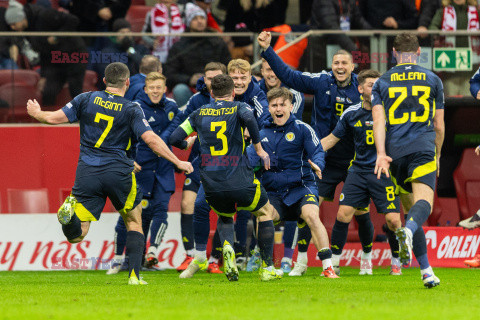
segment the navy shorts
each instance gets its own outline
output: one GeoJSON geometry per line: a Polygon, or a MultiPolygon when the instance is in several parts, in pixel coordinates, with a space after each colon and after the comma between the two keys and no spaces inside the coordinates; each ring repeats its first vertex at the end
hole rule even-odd
{"type": "Polygon", "coordinates": [[[282,195],[277,193],[269,193],[268,195],[271,203],[276,210],[279,214],[281,221],[297,221],[299,226],[304,225],[304,221],[300,218],[303,205],[311,204],[319,206],[318,198],[315,194],[306,193],[302,198],[292,205],[288,206],[284,203],[282,195]]]}
{"type": "Polygon", "coordinates": [[[395,186],[391,179],[383,175],[379,180],[373,172],[369,173],[364,173],[350,172],[347,177],[340,196],[340,205],[343,205],[353,207],[358,210],[368,211],[368,207],[371,199],[373,200],[378,213],[384,214],[394,212],[400,212],[400,204],[399,197],[395,195],[395,186]]]}
{"type": "Polygon", "coordinates": [[[395,160],[391,163],[390,170],[393,177],[391,178],[397,187],[396,193],[404,192],[412,193],[412,187],[411,182],[414,180],[425,184],[432,188],[435,192],[436,182],[436,174],[437,166],[435,152],[417,152],[405,156],[395,160]]]}
{"type": "Polygon", "coordinates": [[[81,221],[95,221],[99,220],[101,213],[104,208],[107,196],[110,199],[116,210],[123,214],[128,212],[135,208],[142,201],[142,193],[137,185],[135,176],[130,168],[122,167],[116,167],[113,165],[107,165],[100,167],[89,166],[79,163],[77,167],[75,183],[72,192],[77,201],[75,208],[75,213],[81,221]]]}
{"type": "Polygon", "coordinates": [[[250,187],[240,190],[209,192],[205,191],[205,196],[206,200],[214,212],[215,212],[219,215],[230,217],[235,215],[236,211],[244,210],[252,212],[257,211],[268,203],[268,198],[267,193],[264,188],[256,178],[250,187]]]}
{"type": "Polygon", "coordinates": [[[198,174],[190,173],[192,174],[187,174],[184,183],[183,187],[183,191],[191,191],[197,193],[200,186],[200,181],[199,176],[198,174]]]}
{"type": "Polygon", "coordinates": [[[340,167],[331,165],[327,160],[325,168],[322,172],[322,179],[320,179],[315,175],[318,191],[318,195],[328,201],[333,201],[337,185],[345,181],[348,173],[348,167],[340,167]]]}

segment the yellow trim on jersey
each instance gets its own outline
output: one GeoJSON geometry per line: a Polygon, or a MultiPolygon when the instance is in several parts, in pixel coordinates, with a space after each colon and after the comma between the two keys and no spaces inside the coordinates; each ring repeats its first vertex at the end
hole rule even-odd
{"type": "MultiPolygon", "coordinates": [[[[350,161],[349,168],[348,166],[347,170],[350,169],[350,168],[355,160],[356,158],[356,153],[355,151],[354,158],[350,161]]],[[[333,200],[332,198],[331,202],[333,200]]]]}
{"type": "Polygon", "coordinates": [[[245,149],[245,143],[244,130],[246,130],[242,127],[240,127],[242,139],[243,145],[242,150],[242,154],[244,153],[245,149]]]}
{"type": "Polygon", "coordinates": [[[189,135],[194,132],[194,129],[193,129],[189,120],[189,118],[187,118],[180,126],[185,132],[188,136],[189,135]]]}
{"type": "Polygon", "coordinates": [[[409,192],[404,189],[399,185],[398,184],[395,177],[392,174],[390,170],[389,169],[389,174],[391,178],[391,180],[395,186],[395,195],[399,195],[400,193],[404,194],[408,194],[409,192]]]}
{"type": "Polygon", "coordinates": [[[75,213],[81,222],[82,221],[97,221],[97,220],[89,210],[84,207],[81,203],[77,201],[77,202],[74,209],[75,213]]]}
{"type": "Polygon", "coordinates": [[[116,95],[117,96],[121,96],[119,94],[113,93],[106,90],[104,90],[107,94],[116,95]]]}
{"type": "Polygon", "coordinates": [[[397,66],[406,65],[418,65],[415,63],[399,63],[401,64],[397,64],[397,66]]]}
{"type": "Polygon", "coordinates": [[[243,210],[250,211],[254,210],[257,206],[260,199],[261,193],[261,187],[260,183],[258,179],[254,178],[254,181],[253,181],[256,185],[256,190],[254,198],[251,204],[247,207],[237,207],[237,210],[243,210]]]}
{"type": "Polygon", "coordinates": [[[131,175],[132,177],[132,184],[131,189],[126,201],[124,208],[119,211],[119,213],[124,214],[132,210],[135,200],[137,193],[137,187],[135,175],[132,171],[131,175]]]}
{"type": "Polygon", "coordinates": [[[126,148],[127,152],[131,147],[131,138],[129,138],[129,140],[128,144],[126,148]]]}
{"type": "Polygon", "coordinates": [[[406,179],[405,178],[405,182],[410,182],[424,176],[436,171],[437,169],[436,163],[436,159],[433,160],[414,169],[412,176],[406,179]]]}
{"type": "Polygon", "coordinates": [[[234,216],[236,212],[230,213],[222,213],[218,211],[212,206],[210,204],[211,209],[218,215],[228,217],[232,217],[234,216]]]}

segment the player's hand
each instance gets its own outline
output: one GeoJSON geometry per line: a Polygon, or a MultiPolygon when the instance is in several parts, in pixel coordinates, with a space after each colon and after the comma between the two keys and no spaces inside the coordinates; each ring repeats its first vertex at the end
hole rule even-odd
{"type": "Polygon", "coordinates": [[[319,179],[322,179],[322,172],[320,168],[312,161],[309,159],[308,161],[312,169],[316,175],[317,175],[319,179]]]}
{"type": "Polygon", "coordinates": [[[33,101],[30,98],[27,102],[27,111],[30,116],[35,118],[36,114],[41,111],[41,108],[39,104],[35,98],[33,101]]]}
{"type": "Polygon", "coordinates": [[[246,140],[250,139],[250,135],[248,129],[249,128],[245,128],[244,133],[244,139],[246,140]]]}
{"type": "Polygon", "coordinates": [[[270,159],[268,153],[262,149],[263,150],[258,151],[257,154],[262,160],[264,165],[265,170],[269,170],[270,168],[270,159]]]}
{"type": "Polygon", "coordinates": [[[383,21],[383,25],[386,27],[392,28],[394,29],[398,29],[398,24],[396,20],[392,17],[388,17],[383,21]]]}
{"type": "Polygon", "coordinates": [[[392,162],[392,158],[386,155],[378,155],[377,158],[374,173],[377,174],[377,179],[380,179],[381,177],[382,172],[385,173],[386,177],[389,178],[389,171],[390,163],[392,162]]]}
{"type": "Polygon", "coordinates": [[[427,31],[429,30],[424,26],[419,26],[417,29],[418,33],[419,31],[419,36],[422,38],[426,38],[428,35],[427,31]]]}
{"type": "Polygon", "coordinates": [[[191,163],[186,161],[180,161],[178,165],[177,166],[178,169],[188,174],[192,173],[194,171],[193,167],[191,163]]]}
{"type": "Polygon", "coordinates": [[[142,168],[139,164],[134,161],[134,168],[133,172],[136,173],[140,172],[142,169],[142,168]]]}
{"type": "Polygon", "coordinates": [[[475,150],[476,155],[479,156],[480,156],[480,145],[478,146],[477,147],[475,150]]]}
{"type": "Polygon", "coordinates": [[[265,51],[270,46],[271,40],[271,33],[269,32],[264,31],[262,32],[261,32],[257,39],[258,42],[261,48],[262,47],[265,51]]]}
{"type": "Polygon", "coordinates": [[[193,145],[197,138],[197,136],[190,136],[192,137],[188,137],[186,141],[187,141],[187,145],[186,150],[190,149],[193,145]]]}

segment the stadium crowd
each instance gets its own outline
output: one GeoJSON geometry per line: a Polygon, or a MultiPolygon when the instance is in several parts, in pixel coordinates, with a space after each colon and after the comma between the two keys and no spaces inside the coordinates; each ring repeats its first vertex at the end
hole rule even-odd
{"type": "MultiPolygon", "coordinates": [[[[134,196],[107,191],[116,199],[115,207],[122,215],[115,229],[115,262],[107,273],[116,274],[125,266],[124,253],[126,247],[131,284],[142,284],[139,274],[139,260],[145,268],[156,268],[159,247],[168,224],[167,210],[170,197],[175,191],[174,170],[187,172],[182,196],[181,229],[186,256],[179,268],[181,278],[189,278],[202,268],[212,273],[221,273],[218,265],[223,257],[228,280],[238,280],[238,269],[249,271],[260,270],[262,280],[276,279],[287,273],[292,276],[302,276],[307,270],[307,249],[311,239],[323,264],[322,276],[338,278],[340,256],[346,241],[350,221],[355,218],[363,251],[360,275],[372,274],[371,253],[374,233],[367,206],[372,198],[379,212],[386,214],[386,233],[392,252],[391,275],[401,275],[401,266],[409,265],[412,250],[420,264],[423,284],[430,289],[440,284],[426,257],[425,235],[421,227],[431,211],[435,181],[443,138],[443,86],[447,95],[468,95],[469,71],[442,74],[443,83],[431,72],[423,85],[433,89],[424,94],[437,105],[437,115],[427,118],[435,125],[427,130],[434,138],[424,143],[434,151],[410,161],[421,166],[433,163],[428,174],[416,177],[413,184],[431,188],[423,193],[411,185],[401,185],[405,190],[422,196],[402,201],[411,219],[405,228],[400,228],[400,198],[392,193],[395,186],[388,176],[388,165],[381,164],[387,179],[378,183],[383,191],[375,190],[376,179],[360,174],[375,168],[376,152],[373,134],[377,140],[378,128],[355,131],[359,127],[372,125],[375,118],[370,111],[389,98],[378,99],[385,91],[374,81],[384,81],[380,74],[368,70],[357,75],[351,52],[368,50],[364,41],[344,35],[327,36],[308,43],[321,67],[326,67],[323,46],[336,43],[342,48],[333,55],[331,72],[302,73],[302,56],[308,44],[300,42],[286,55],[277,55],[273,50],[287,43],[284,35],[273,40],[269,32],[304,31],[311,29],[358,30],[388,29],[426,31],[480,30],[476,0],[315,0],[300,7],[305,24],[286,25],[288,0],[212,0],[102,1],[51,0],[19,2],[10,0],[7,7],[0,7],[0,31],[82,31],[127,33],[135,30],[139,22],[131,16],[135,8],[145,7],[141,31],[162,34],[136,38],[124,35],[112,37],[3,37],[0,41],[0,69],[33,69],[41,75],[35,89],[39,92],[40,104],[29,100],[29,114],[39,121],[53,124],[78,121],[89,123],[80,110],[100,101],[117,98],[116,103],[136,102],[142,109],[146,128],[141,127],[140,114],[131,115],[138,121],[132,124],[132,141],[124,139],[112,148],[125,148],[122,143],[128,141],[128,157],[134,161],[134,178],[141,192],[134,196]],[[209,149],[212,157],[227,154],[226,124],[249,129],[239,134],[238,154],[230,155],[229,162],[244,158],[245,143],[251,142],[244,167],[255,167],[257,177],[247,199],[227,198],[240,207],[236,222],[231,219],[231,206],[221,203],[215,183],[204,168],[225,166],[206,157],[209,149]],[[358,200],[341,202],[330,240],[318,214],[319,206],[334,197],[336,185],[344,181],[344,193],[357,196],[358,200]],[[285,221],[284,238],[285,248],[280,270],[273,269],[273,222],[285,221]],[[238,110],[240,120],[210,121],[206,130],[201,117],[215,109],[212,97],[223,101],[222,110],[238,110]],[[52,123],[39,107],[58,106],[58,97],[66,83],[72,102],[52,113],[58,116],[52,123]],[[219,215],[213,250],[207,260],[210,208],[219,215]],[[258,80],[251,67],[254,41],[262,48],[262,65],[258,80]],[[184,149],[192,148],[189,161],[195,170],[171,155],[172,145],[184,149]],[[305,94],[314,95],[311,125],[302,121],[305,94]],[[260,32],[259,38],[221,36],[222,32],[260,32]],[[213,132],[226,145],[205,147],[209,137],[205,130],[213,132]],[[84,85],[87,70],[95,72],[95,84],[86,91],[84,85]],[[138,219],[137,207],[143,208],[142,223],[125,217],[131,210],[138,219]],[[256,230],[252,237],[246,230],[252,212],[256,230]],[[219,37],[201,37],[193,33],[219,33],[219,37]],[[296,262],[291,261],[297,241],[299,254],[296,262]],[[360,119],[352,110],[369,110],[360,119]],[[187,138],[195,130],[201,139],[187,138]],[[370,186],[364,190],[358,189],[358,183],[370,186]],[[289,143],[296,139],[296,150],[289,143]],[[184,32],[191,32],[192,36],[180,36],[184,32]],[[120,62],[128,68],[120,67],[114,62],[120,62]],[[150,232],[149,248],[145,247],[150,232]],[[128,196],[129,206],[122,199],[128,196]]],[[[72,242],[81,241],[88,231],[85,222],[99,220],[99,202],[91,203],[83,192],[88,178],[78,175],[72,193],[58,213],[66,238],[72,242]]],[[[477,37],[431,37],[420,33],[420,45],[470,47],[476,54],[480,53],[477,37]]],[[[418,38],[403,36],[410,46],[391,41],[388,46],[395,48],[399,64],[408,61],[401,53],[417,53],[418,38]]],[[[99,166],[103,155],[85,152],[85,171],[99,166]]],[[[393,158],[392,167],[406,178],[407,170],[393,158]]],[[[99,148],[105,138],[103,134],[94,146],[99,148]]],[[[400,160],[409,154],[396,151],[400,160]]],[[[472,89],[472,95],[478,99],[480,91],[472,89]]],[[[241,174],[252,178],[253,171],[241,174]]],[[[94,121],[111,120],[106,116],[94,121]]]]}

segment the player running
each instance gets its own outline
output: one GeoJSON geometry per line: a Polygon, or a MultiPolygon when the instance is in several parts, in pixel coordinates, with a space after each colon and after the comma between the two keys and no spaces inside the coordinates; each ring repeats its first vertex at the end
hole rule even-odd
{"type": "MultiPolygon", "coordinates": [[[[356,210],[367,210],[372,198],[378,213],[384,214],[389,229],[392,233],[401,227],[399,198],[395,195],[395,186],[391,179],[383,176],[378,180],[374,172],[376,157],[376,150],[373,135],[373,124],[371,98],[372,87],[380,75],[376,70],[362,70],[358,76],[358,90],[362,94],[363,102],[349,108],[344,112],[332,133],[320,141],[326,152],[342,139],[348,136],[352,136],[355,144],[355,156],[349,168],[347,177],[340,196],[340,206],[334,226],[332,230],[331,245],[333,254],[332,260],[335,273],[340,274],[339,262],[343,248],[347,240],[348,228],[356,210]]],[[[398,255],[398,241],[392,236],[388,237],[392,253],[391,275],[401,275],[401,266],[398,255]]],[[[362,252],[360,271],[360,275],[372,275],[371,252],[362,252]]]]}
{"type": "Polygon", "coordinates": [[[42,111],[37,101],[28,100],[27,106],[28,114],[40,122],[52,125],[80,121],[80,154],[77,167],[75,182],[72,193],[60,208],[57,215],[64,234],[70,243],[80,243],[88,233],[90,222],[99,220],[103,208],[108,197],[124,219],[127,229],[126,251],[129,258],[129,285],[148,284],[140,278],[139,273],[143,255],[144,239],[141,218],[142,209],[141,204],[142,194],[137,185],[134,173],[133,160],[127,156],[126,151],[130,148],[132,136],[142,140],[159,156],[163,157],[187,173],[192,172],[193,168],[190,163],[181,161],[171,152],[166,144],[151,129],[140,107],[123,97],[129,85],[129,70],[125,64],[117,62],[108,65],[105,70],[105,76],[103,80],[106,85],[106,90],[83,93],[79,95],[61,109],[53,112],[42,111]]]}
{"type": "MultiPolygon", "coordinates": [[[[235,253],[232,246],[234,242],[234,232],[233,217],[237,210],[247,210],[258,216],[258,240],[264,265],[260,270],[261,279],[265,281],[280,278],[273,266],[273,250],[274,228],[272,220],[273,209],[269,202],[265,190],[256,178],[245,154],[244,127],[248,129],[258,156],[264,161],[265,169],[269,170],[269,157],[260,144],[257,122],[250,107],[244,103],[235,101],[234,82],[230,76],[224,75],[216,75],[211,82],[212,92],[215,101],[198,109],[190,115],[184,123],[174,131],[170,139],[171,144],[182,149],[187,148],[187,142],[183,140],[195,130],[199,135],[201,159],[200,170],[202,185],[205,191],[206,200],[210,206],[219,217],[217,227],[223,247],[224,271],[229,281],[238,281],[238,269],[236,264],[235,253]]],[[[196,253],[195,258],[185,271],[181,274],[182,278],[190,277],[206,263],[206,256],[196,253]]]]}
{"type": "Polygon", "coordinates": [[[439,172],[439,162],[444,136],[444,103],[443,86],[439,77],[432,72],[416,64],[420,51],[418,39],[414,34],[403,33],[395,37],[393,51],[398,64],[378,79],[372,89],[373,119],[373,130],[377,154],[375,172],[380,180],[382,173],[389,177],[391,172],[392,176],[398,187],[396,191],[400,193],[402,202],[407,210],[406,226],[396,231],[400,246],[399,256],[403,265],[410,265],[412,248],[420,265],[422,278],[425,287],[431,288],[441,284],[428,263],[426,240],[422,226],[431,213],[437,176],[439,172]]]}

